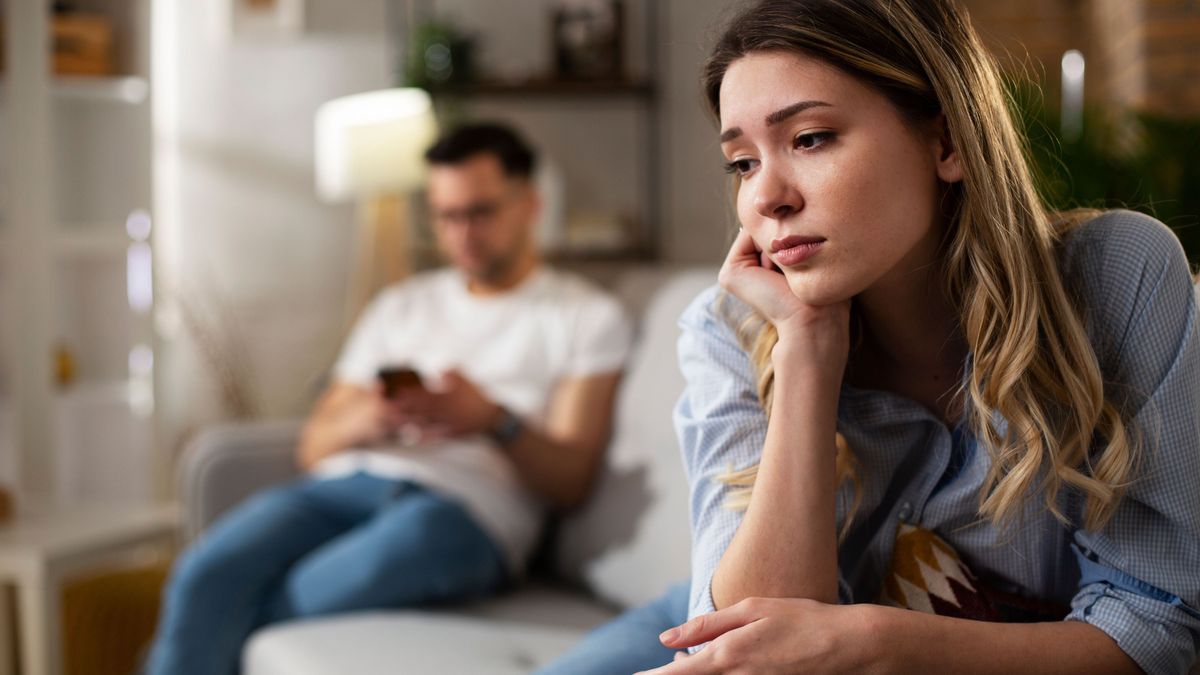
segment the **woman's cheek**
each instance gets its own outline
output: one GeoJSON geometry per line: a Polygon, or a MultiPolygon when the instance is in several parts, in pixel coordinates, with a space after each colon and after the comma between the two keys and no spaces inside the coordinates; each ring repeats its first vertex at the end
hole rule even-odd
{"type": "Polygon", "coordinates": [[[760,218],[756,211],[754,210],[752,197],[746,194],[749,191],[743,188],[739,193],[737,203],[737,214],[739,226],[747,230],[755,241],[761,245],[759,240],[760,218]]]}

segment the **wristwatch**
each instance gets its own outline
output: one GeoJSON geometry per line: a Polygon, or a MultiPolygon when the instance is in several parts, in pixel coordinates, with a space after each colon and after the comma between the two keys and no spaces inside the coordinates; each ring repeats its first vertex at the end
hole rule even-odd
{"type": "Polygon", "coordinates": [[[515,440],[522,432],[524,428],[524,423],[515,413],[504,407],[500,407],[500,413],[492,426],[486,433],[501,446],[506,446],[515,440]]]}

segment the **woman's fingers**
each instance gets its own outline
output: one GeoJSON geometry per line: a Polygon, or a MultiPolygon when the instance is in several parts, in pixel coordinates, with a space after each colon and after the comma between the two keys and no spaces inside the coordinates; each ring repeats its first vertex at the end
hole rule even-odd
{"type": "Polygon", "coordinates": [[[746,230],[740,229],[730,249],[724,262],[724,266],[759,265],[759,256],[761,252],[752,238],[746,230]]]}
{"type": "Polygon", "coordinates": [[[783,274],[757,246],[745,230],[740,230],[718,275],[718,281],[723,289],[747,303],[770,321],[779,320],[797,311],[797,300],[790,290],[783,274]]]}
{"type": "Polygon", "coordinates": [[[760,266],[770,271],[779,271],[779,268],[775,266],[773,262],[765,251],[764,251],[759,254],[760,256],[760,266]]]}
{"type": "Polygon", "coordinates": [[[636,675],[701,675],[716,674],[720,672],[705,655],[703,651],[690,655],[685,652],[677,652],[674,657],[672,663],[649,671],[644,671],[636,675]]]}
{"type": "Polygon", "coordinates": [[[719,611],[698,616],[679,626],[660,634],[660,641],[667,647],[681,649],[709,642],[728,632],[758,620],[762,616],[760,604],[753,599],[747,599],[719,611]]]}

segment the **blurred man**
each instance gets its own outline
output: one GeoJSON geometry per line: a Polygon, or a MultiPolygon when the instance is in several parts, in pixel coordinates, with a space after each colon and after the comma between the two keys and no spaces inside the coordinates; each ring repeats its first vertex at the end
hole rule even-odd
{"type": "Polygon", "coordinates": [[[618,304],[585,281],[541,266],[532,235],[540,203],[531,181],[534,155],[511,130],[494,124],[461,127],[439,140],[426,154],[430,167],[427,196],[438,245],[450,265],[383,290],[362,314],[335,368],[333,383],[319,400],[303,431],[296,459],[310,476],[292,484],[268,490],[230,512],[181,557],[172,574],[148,671],[154,674],[235,673],[242,643],[256,627],[289,618],[458,600],[490,593],[521,574],[548,508],[569,509],[585,499],[607,442],[615,388],[632,339],[629,325],[618,304]]]}

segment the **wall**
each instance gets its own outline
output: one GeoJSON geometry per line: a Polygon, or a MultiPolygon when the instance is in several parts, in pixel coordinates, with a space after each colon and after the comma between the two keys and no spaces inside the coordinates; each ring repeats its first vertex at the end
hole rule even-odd
{"type": "Polygon", "coordinates": [[[252,412],[269,416],[294,415],[307,408],[316,385],[338,345],[353,209],[351,205],[329,206],[316,201],[312,168],[312,122],[317,105],[341,95],[384,87],[391,82],[383,0],[307,0],[307,32],[295,39],[227,39],[218,27],[217,4],[163,1],[155,9],[170,6],[159,25],[155,96],[172,98],[159,102],[156,200],[162,345],[158,356],[161,444],[171,451],[197,426],[231,414],[222,403],[219,369],[245,383],[252,412]]]}
{"type": "Polygon", "coordinates": [[[1144,100],[1134,102],[1148,109],[1165,115],[1200,115],[1200,3],[1196,0],[1150,0],[1144,3],[1144,22],[1140,27],[1145,59],[1146,92],[1144,100]]]}

